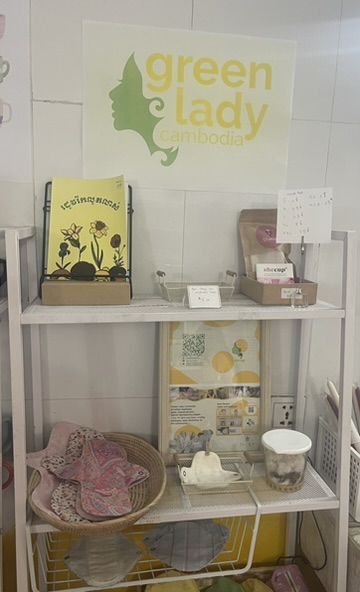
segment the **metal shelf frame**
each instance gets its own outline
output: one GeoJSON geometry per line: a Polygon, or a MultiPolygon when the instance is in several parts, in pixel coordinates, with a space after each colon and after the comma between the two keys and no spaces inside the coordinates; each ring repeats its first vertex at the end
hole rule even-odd
{"type": "MultiPolygon", "coordinates": [[[[339,415],[338,475],[336,494],[331,491],[311,467],[307,467],[305,487],[297,494],[281,494],[269,490],[264,484],[263,473],[255,474],[252,489],[233,500],[216,498],[215,506],[184,496],[179,485],[169,476],[167,496],[143,519],[143,523],[158,523],[177,520],[242,516],[260,518],[260,514],[335,509],[337,514],[335,545],[337,557],[333,592],[343,592],[346,588],[347,551],[348,529],[350,432],[347,428],[351,415],[351,391],[353,376],[353,348],[355,325],[355,283],[356,233],[351,231],[332,231],[332,240],[341,242],[343,253],[342,301],[340,307],[321,302],[302,310],[295,310],[290,307],[263,307],[240,295],[216,310],[191,309],[154,297],[134,298],[130,305],[94,307],[43,307],[38,300],[35,233],[33,227],[6,229],[6,246],[8,270],[8,295],[11,381],[12,393],[15,471],[15,501],[18,590],[29,592],[28,572],[32,562],[27,563],[27,541],[29,545],[29,561],[34,555],[34,538],[45,537],[45,542],[38,542],[46,550],[52,529],[47,525],[28,522],[26,496],[27,487],[24,343],[24,328],[30,325],[33,404],[33,424],[36,450],[43,447],[43,426],[40,339],[41,325],[60,324],[148,322],[165,323],[171,321],[202,320],[301,320],[300,349],[297,394],[296,429],[303,429],[308,355],[311,338],[311,326],[315,319],[339,319],[341,326],[340,392],[347,395],[341,397],[339,415]],[[25,251],[27,264],[25,272],[21,263],[21,255],[25,251]],[[27,288],[24,299],[24,284],[27,288]]],[[[306,256],[305,276],[311,278],[314,274],[317,253],[314,247],[306,256]]],[[[225,575],[225,571],[218,565],[217,572],[211,574],[225,575]]]]}
{"type": "MultiPolygon", "coordinates": [[[[218,557],[199,572],[175,576],[170,572],[170,568],[150,554],[143,541],[143,537],[148,531],[144,525],[140,526],[130,532],[126,531],[126,536],[141,550],[142,554],[137,564],[121,583],[111,587],[117,590],[122,587],[142,586],[153,583],[154,579],[161,574],[163,581],[182,581],[188,579],[200,579],[219,575],[226,576],[245,573],[250,569],[254,553],[257,531],[260,519],[260,513],[254,517],[243,517],[239,520],[232,518],[226,518],[219,521],[229,530],[229,540],[225,547],[218,557]],[[244,560],[243,546],[247,537],[251,537],[251,549],[244,560]]],[[[94,590],[93,586],[88,586],[74,574],[68,570],[62,560],[68,548],[76,543],[76,537],[55,531],[44,531],[34,536],[35,528],[28,524],[26,530],[31,583],[33,592],[53,591],[62,592],[74,588],[83,592],[94,590]]]]}
{"type": "MultiPolygon", "coordinates": [[[[7,298],[5,297],[0,297],[0,318],[7,310],[7,298]]],[[[5,228],[0,228],[0,240],[4,240],[5,238],[5,228]]]]}
{"type": "MultiPolygon", "coordinates": [[[[3,535],[3,504],[4,496],[2,490],[0,490],[0,592],[4,591],[3,590],[3,568],[2,557],[3,535]]],[[[7,310],[8,306],[6,297],[0,297],[0,327],[7,310]]],[[[0,389],[0,414],[2,420],[2,393],[0,389]]],[[[5,229],[1,228],[0,231],[0,238],[1,240],[5,238],[5,229]]],[[[2,441],[2,422],[0,425],[0,441],[2,441]]],[[[2,450],[0,450],[0,461],[2,465],[2,450]]]]}
{"type": "Polygon", "coordinates": [[[346,315],[344,309],[320,301],[306,309],[295,310],[289,306],[261,306],[244,296],[239,295],[234,297],[230,302],[224,302],[221,308],[216,312],[212,309],[191,309],[176,303],[170,303],[157,296],[134,297],[130,305],[108,306],[89,306],[77,307],[43,306],[38,298],[33,302],[21,313],[20,320],[22,325],[42,325],[92,323],[122,323],[145,322],[161,322],[203,320],[215,319],[219,321],[232,320],[282,320],[332,318],[342,318],[346,315]]]}

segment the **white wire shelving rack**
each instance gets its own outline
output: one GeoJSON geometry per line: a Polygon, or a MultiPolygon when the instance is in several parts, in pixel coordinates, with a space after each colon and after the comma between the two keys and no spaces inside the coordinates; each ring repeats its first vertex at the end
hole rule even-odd
{"type": "MultiPolygon", "coordinates": [[[[251,568],[261,515],[290,512],[292,508],[303,511],[328,508],[337,510],[340,501],[321,479],[313,468],[309,465],[306,470],[304,487],[299,491],[288,495],[269,488],[264,478],[265,472],[263,463],[255,464],[252,487],[248,490],[241,493],[231,493],[192,495],[186,495],[182,490],[175,467],[167,467],[167,488],[165,497],[133,528],[126,531],[127,536],[136,543],[142,552],[141,559],[124,580],[113,588],[129,587],[148,584],[159,574],[172,581],[184,579],[201,579],[209,575],[229,575],[245,573],[251,568]],[[154,524],[205,519],[214,519],[220,521],[229,528],[229,542],[224,551],[205,568],[194,574],[184,575],[180,577],[166,576],[170,568],[151,555],[142,542],[142,534],[154,524]]],[[[68,571],[62,560],[66,552],[77,540],[73,536],[57,531],[36,519],[27,522],[26,533],[29,565],[33,592],[69,590],[76,583],[81,581],[68,571]],[[39,587],[39,582],[46,583],[46,588],[39,587]]],[[[93,589],[92,587],[82,587],[83,592],[93,589]]]]}
{"type": "MultiPolygon", "coordinates": [[[[244,554],[244,542],[248,537],[255,542],[254,532],[258,525],[255,517],[244,517],[237,521],[231,518],[217,520],[229,529],[229,541],[226,546],[216,559],[205,567],[201,572],[186,574],[179,576],[174,575],[173,570],[151,555],[143,542],[143,537],[149,531],[144,524],[125,534],[141,550],[142,554],[137,564],[122,582],[106,588],[107,589],[124,587],[129,588],[150,584],[154,582],[154,578],[160,576],[168,581],[182,581],[188,579],[212,577],[217,576],[220,572],[222,576],[244,573],[250,569],[253,552],[244,554]],[[241,562],[243,567],[239,568],[241,562]]],[[[44,589],[48,592],[64,592],[75,588],[83,592],[94,590],[94,586],[88,586],[67,568],[63,561],[64,556],[70,547],[76,543],[77,538],[70,535],[64,537],[60,532],[46,532],[38,533],[36,537],[31,536],[31,529],[27,529],[29,556],[30,574],[33,590],[40,592],[44,589]]]]}
{"type": "MultiPolygon", "coordinates": [[[[304,409],[307,359],[311,336],[311,323],[316,319],[339,319],[341,327],[340,392],[351,394],[353,362],[356,238],[355,232],[336,231],[332,232],[332,240],[342,243],[343,253],[342,304],[338,306],[322,302],[299,311],[286,306],[277,307],[261,306],[244,297],[237,297],[216,310],[189,309],[181,305],[169,303],[157,297],[134,298],[130,305],[94,307],[44,307],[38,299],[35,235],[32,227],[6,230],[9,294],[10,359],[13,411],[15,472],[17,571],[18,590],[29,592],[28,574],[30,570],[33,591],[73,589],[89,590],[94,588],[84,587],[67,572],[59,559],[59,545],[71,546],[69,537],[27,515],[26,492],[27,488],[24,341],[23,329],[30,325],[33,403],[33,419],[35,447],[40,450],[43,446],[42,384],[41,379],[40,334],[41,325],[62,324],[148,322],[165,323],[171,321],[202,320],[301,320],[301,334],[297,394],[297,428],[301,429],[304,409]],[[24,273],[20,263],[22,250],[26,252],[27,268],[24,273]],[[23,287],[27,283],[26,297],[23,287]]],[[[231,573],[241,573],[250,567],[252,559],[251,546],[256,543],[257,522],[263,514],[286,513],[315,510],[334,509],[337,513],[335,547],[337,557],[333,592],[343,592],[346,588],[350,431],[346,429],[351,417],[351,396],[341,397],[339,420],[338,479],[335,495],[311,466],[307,466],[305,484],[299,492],[286,494],[271,490],[265,483],[263,466],[256,464],[251,489],[245,493],[196,496],[185,496],[170,467],[165,494],[157,506],[142,519],[144,525],[183,520],[198,520],[208,518],[226,520],[231,529],[240,529],[243,538],[251,537],[250,551],[245,559],[239,556],[229,563],[231,573]]],[[[141,561],[123,585],[132,586],[152,581],[159,570],[166,576],[167,568],[146,555],[145,550],[141,561]]],[[[227,573],[227,559],[218,559],[203,572],[221,576],[227,573]]]]}

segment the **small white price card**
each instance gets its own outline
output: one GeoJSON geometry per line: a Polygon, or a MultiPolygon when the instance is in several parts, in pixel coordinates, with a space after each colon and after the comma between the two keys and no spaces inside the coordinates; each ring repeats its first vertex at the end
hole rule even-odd
{"type": "Polygon", "coordinates": [[[219,286],[215,285],[190,285],[192,286],[187,286],[189,305],[190,308],[221,308],[221,299],[220,295],[219,286]]]}
{"type": "Polygon", "coordinates": [[[277,232],[276,239],[278,243],[328,243],[331,239],[332,213],[332,188],[320,188],[315,189],[304,189],[279,191],[278,196],[277,225],[277,232]]]}

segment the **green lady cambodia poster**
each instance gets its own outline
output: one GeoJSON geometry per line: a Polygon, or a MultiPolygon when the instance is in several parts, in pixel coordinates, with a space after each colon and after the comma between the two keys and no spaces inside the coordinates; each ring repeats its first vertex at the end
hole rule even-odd
{"type": "Polygon", "coordinates": [[[262,193],[275,193],[285,186],[289,129],[291,118],[295,54],[295,42],[234,35],[84,21],[83,26],[83,162],[85,176],[113,175],[120,161],[132,186],[207,191],[236,191],[262,193]]]}
{"type": "Polygon", "coordinates": [[[128,268],[127,208],[126,189],[123,176],[104,179],[79,179],[55,177],[52,181],[50,217],[48,239],[47,274],[54,279],[59,278],[91,280],[95,279],[104,281],[124,277],[128,268]]]}

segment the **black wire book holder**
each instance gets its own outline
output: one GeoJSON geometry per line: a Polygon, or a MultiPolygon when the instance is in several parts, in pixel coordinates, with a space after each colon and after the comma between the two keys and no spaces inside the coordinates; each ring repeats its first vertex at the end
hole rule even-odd
{"type": "MultiPolygon", "coordinates": [[[[52,182],[50,181],[45,184],[45,194],[43,210],[43,230],[42,253],[42,271],[40,279],[40,298],[42,294],[42,287],[45,280],[54,280],[54,276],[48,272],[47,265],[49,237],[49,220],[51,208],[51,202],[52,182]]],[[[132,268],[132,220],[133,210],[132,187],[127,184],[127,243],[128,261],[127,268],[121,267],[121,273],[109,277],[106,281],[116,281],[120,279],[129,283],[130,287],[130,297],[133,297],[132,278],[131,274],[132,268]]],[[[75,275],[72,273],[62,278],[68,281],[74,280],[78,281],[80,280],[89,281],[89,276],[79,275],[75,275]]],[[[96,271],[92,281],[104,281],[104,277],[97,276],[96,271]]]]}

